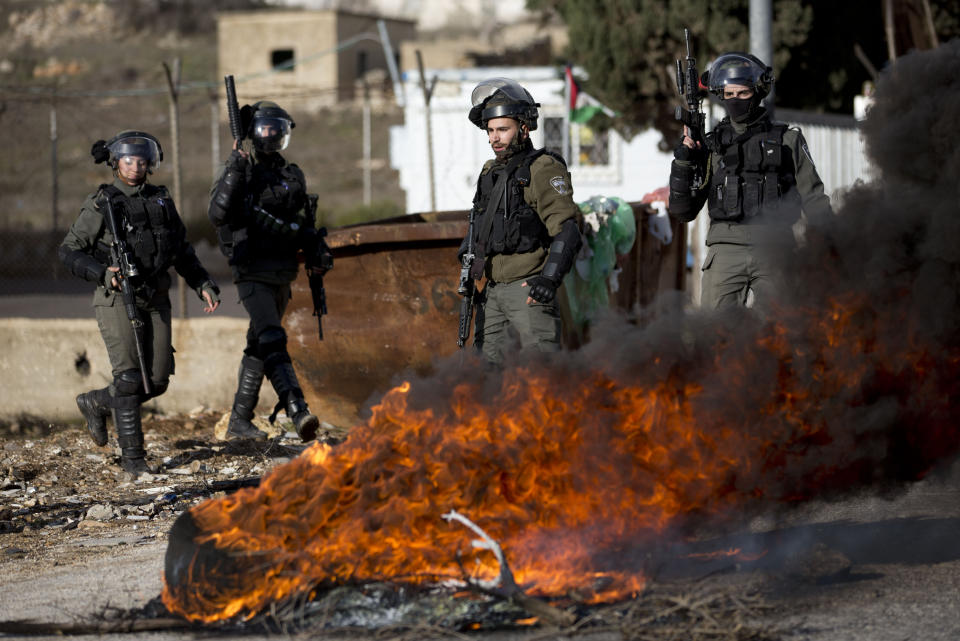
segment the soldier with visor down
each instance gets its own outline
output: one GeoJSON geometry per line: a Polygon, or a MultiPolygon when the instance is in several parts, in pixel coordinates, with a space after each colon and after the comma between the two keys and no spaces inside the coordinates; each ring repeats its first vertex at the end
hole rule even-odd
{"type": "Polygon", "coordinates": [[[59,249],[59,258],[72,274],[96,284],[93,301],[97,321],[111,363],[113,380],[107,387],[80,394],[75,399],[95,443],[101,447],[107,443],[106,419],[112,412],[121,452],[121,468],[137,477],[147,471],[140,409],[143,402],[164,394],[174,370],[174,352],[171,341],[170,266],[174,267],[206,304],[205,311],[210,314],[220,305],[219,289],[199,261],[186,236],[186,229],[166,188],[149,183],[147,177],[162,159],[162,150],[156,138],[142,131],[123,131],[109,141],[96,141],[91,151],[96,163],[108,162],[116,178],[87,197],[59,249]],[[109,205],[131,255],[136,275],[123,274],[111,258],[111,245],[115,239],[104,215],[109,205]],[[127,279],[134,291],[137,322],[142,324],[142,348],[146,363],[140,364],[135,331],[120,292],[122,279],[127,279]],[[144,370],[148,376],[149,393],[144,384],[144,370]]]}
{"type": "Polygon", "coordinates": [[[834,214],[800,128],[773,121],[761,102],[773,87],[773,70],[751,54],[732,52],[719,56],[701,78],[701,84],[719,99],[728,115],[705,137],[705,144],[692,140],[686,127],[682,140],[675,150],[670,175],[669,214],[684,222],[692,221],[706,202],[710,225],[706,240],[708,251],[702,267],[702,308],[713,309],[757,304],[764,305],[769,302],[773,279],[771,265],[773,256],[794,249],[795,243],[792,225],[798,221],[802,212],[810,222],[819,222],[834,214]],[[704,177],[695,185],[696,174],[704,177]]]}

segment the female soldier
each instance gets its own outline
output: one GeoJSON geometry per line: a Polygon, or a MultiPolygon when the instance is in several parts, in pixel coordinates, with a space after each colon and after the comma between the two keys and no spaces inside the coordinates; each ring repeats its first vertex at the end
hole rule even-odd
{"type": "Polygon", "coordinates": [[[113,184],[103,184],[83,202],[79,216],[69,230],[57,254],[73,275],[98,284],[93,300],[97,320],[111,363],[113,380],[109,386],[81,394],[75,399],[95,443],[101,446],[107,443],[106,417],[113,412],[121,454],[121,467],[135,476],[147,471],[140,411],[140,404],[165,392],[175,365],[171,340],[170,265],[175,269],[206,303],[205,312],[212,313],[219,305],[219,289],[200,263],[191,245],[187,242],[185,228],[165,187],[149,184],[146,178],[162,159],[162,150],[155,136],[139,131],[123,131],[108,141],[96,141],[91,151],[96,163],[108,162],[114,171],[113,184]],[[123,294],[130,294],[134,304],[126,306],[123,294]]]}

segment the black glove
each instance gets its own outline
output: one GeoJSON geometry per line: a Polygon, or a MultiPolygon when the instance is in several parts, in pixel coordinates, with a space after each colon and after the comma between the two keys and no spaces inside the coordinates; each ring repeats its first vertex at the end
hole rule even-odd
{"type": "Polygon", "coordinates": [[[245,167],[248,161],[241,153],[239,150],[233,150],[227,160],[227,166],[231,168],[235,168],[242,171],[245,167]]]}
{"type": "Polygon", "coordinates": [[[321,276],[333,268],[334,264],[334,258],[331,250],[325,240],[327,233],[326,227],[322,227],[317,230],[316,241],[315,246],[308,258],[306,266],[316,274],[321,276]]]}
{"type": "Polygon", "coordinates": [[[548,278],[541,276],[536,276],[527,280],[526,284],[529,288],[528,296],[539,303],[547,304],[553,301],[556,295],[558,284],[548,278]]]}
{"type": "Polygon", "coordinates": [[[686,161],[693,161],[693,154],[694,150],[689,147],[685,145],[681,142],[674,150],[674,156],[677,160],[686,161]]]}

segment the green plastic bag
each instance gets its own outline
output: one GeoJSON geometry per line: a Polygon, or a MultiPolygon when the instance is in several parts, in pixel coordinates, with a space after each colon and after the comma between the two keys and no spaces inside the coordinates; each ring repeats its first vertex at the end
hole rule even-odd
{"type": "Polygon", "coordinates": [[[598,310],[609,307],[609,293],[617,288],[617,256],[630,253],[636,238],[636,223],[631,205],[617,197],[594,196],[578,205],[584,217],[584,246],[576,259],[574,268],[569,272],[564,281],[572,319],[578,330],[583,330],[598,310]]]}

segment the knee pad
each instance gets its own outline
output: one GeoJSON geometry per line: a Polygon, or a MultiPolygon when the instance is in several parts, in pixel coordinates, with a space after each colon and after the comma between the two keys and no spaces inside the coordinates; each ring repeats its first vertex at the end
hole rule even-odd
{"type": "Polygon", "coordinates": [[[270,327],[257,336],[259,356],[265,363],[273,354],[280,353],[286,353],[286,346],[287,338],[285,332],[282,327],[270,327]]]}
{"type": "Polygon", "coordinates": [[[155,398],[160,396],[165,393],[169,386],[169,382],[170,381],[166,380],[161,382],[152,382],[152,393],[147,396],[145,395],[147,399],[151,398],[155,398]]]}
{"type": "Polygon", "coordinates": [[[113,384],[118,396],[127,396],[139,394],[142,390],[142,379],[139,370],[125,370],[115,375],[113,384]]]}

